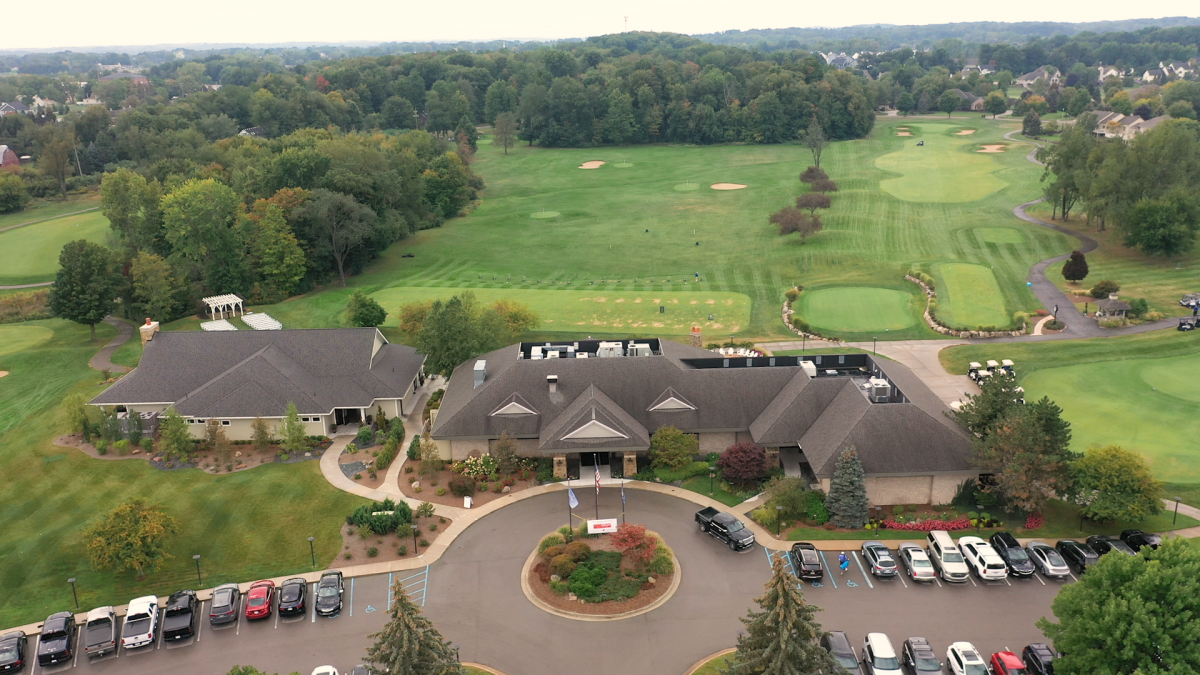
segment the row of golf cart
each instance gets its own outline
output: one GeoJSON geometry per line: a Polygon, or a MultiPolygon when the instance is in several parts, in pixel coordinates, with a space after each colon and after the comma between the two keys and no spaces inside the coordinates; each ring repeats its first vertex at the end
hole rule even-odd
{"type": "MultiPolygon", "coordinates": [[[[1005,359],[999,362],[992,360],[986,361],[986,367],[977,362],[970,362],[969,366],[968,375],[972,381],[982,388],[989,379],[996,376],[1005,377],[1015,377],[1014,361],[1005,359]]],[[[1021,404],[1026,403],[1023,396],[1024,392],[1023,387],[1016,387],[1016,391],[1019,397],[1016,401],[1021,404]]]]}

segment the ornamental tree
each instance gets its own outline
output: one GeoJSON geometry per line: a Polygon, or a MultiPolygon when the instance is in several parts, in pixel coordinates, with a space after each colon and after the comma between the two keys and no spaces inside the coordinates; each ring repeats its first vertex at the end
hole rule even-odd
{"type": "Polygon", "coordinates": [[[165,513],[160,505],[150,505],[140,498],[135,498],[115,508],[85,529],[84,535],[89,556],[94,567],[117,571],[134,570],[139,580],[145,578],[148,571],[158,570],[164,561],[172,557],[165,550],[165,541],[169,535],[177,533],[180,529],[176,520],[165,513]]]}
{"type": "Polygon", "coordinates": [[[650,439],[649,453],[652,468],[656,469],[660,468],[679,469],[691,462],[698,449],[698,442],[695,436],[683,432],[672,426],[665,426],[657,430],[650,439]]]}
{"type": "Polygon", "coordinates": [[[821,179],[828,179],[828,176],[824,170],[817,166],[810,166],[801,173],[799,179],[802,183],[811,184],[815,181],[821,179]]]}
{"type": "Polygon", "coordinates": [[[816,209],[827,209],[831,207],[832,203],[831,198],[826,194],[815,192],[808,192],[796,198],[796,207],[802,209],[808,210],[811,216],[816,216],[816,209]]]}
{"type": "Polygon", "coordinates": [[[724,479],[733,484],[742,487],[752,486],[767,475],[767,464],[765,452],[755,444],[747,442],[741,442],[728,447],[718,460],[717,467],[721,469],[721,474],[724,479]]]}
{"type": "Polygon", "coordinates": [[[860,529],[867,523],[869,514],[869,504],[865,487],[865,474],[855,448],[851,447],[842,452],[838,460],[826,500],[826,507],[835,526],[850,529],[860,529]]]}
{"type": "Polygon", "coordinates": [[[1118,520],[1136,521],[1161,512],[1164,483],[1155,479],[1145,459],[1139,454],[1114,445],[1101,448],[1089,448],[1082,457],[1074,461],[1071,466],[1076,492],[1091,499],[1083,509],[1083,515],[1093,520],[1101,522],[1112,522],[1118,520]]]}
{"type": "Polygon", "coordinates": [[[283,450],[292,454],[301,453],[307,450],[308,444],[306,429],[303,423],[300,419],[297,407],[293,402],[289,402],[284,419],[279,429],[281,437],[280,445],[283,450]]]}
{"type": "Polygon", "coordinates": [[[187,461],[195,448],[191,434],[183,417],[175,410],[173,406],[169,406],[165,411],[158,428],[159,446],[162,456],[168,460],[174,460],[187,461]]]}
{"type": "Polygon", "coordinates": [[[1078,282],[1087,277],[1089,270],[1085,255],[1080,250],[1075,250],[1070,255],[1069,259],[1065,262],[1062,270],[1062,274],[1065,279],[1070,282],[1078,282]]]}
{"type": "Polygon", "coordinates": [[[658,539],[648,532],[645,526],[636,524],[621,524],[615,533],[610,536],[610,542],[624,555],[628,557],[640,568],[648,564],[654,558],[658,545],[658,539]]]}

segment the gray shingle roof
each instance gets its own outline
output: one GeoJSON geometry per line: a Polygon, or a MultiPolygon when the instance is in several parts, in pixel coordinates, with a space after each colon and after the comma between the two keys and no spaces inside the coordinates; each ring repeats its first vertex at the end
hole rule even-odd
{"type": "Polygon", "coordinates": [[[591,449],[623,449],[644,450],[648,448],[650,435],[646,428],[595,386],[589,386],[556,418],[544,427],[540,435],[539,449],[543,451],[585,451],[591,449]],[[572,436],[578,431],[588,428],[592,422],[599,423],[605,431],[610,430],[620,435],[572,436]]]}
{"type": "Polygon", "coordinates": [[[289,402],[295,402],[301,414],[326,414],[336,407],[366,407],[376,399],[401,398],[423,365],[424,356],[407,346],[389,343],[373,328],[215,332],[158,332],[145,348],[139,367],[90,402],[96,405],[172,403],[182,415],[198,417],[228,417],[283,416],[289,402]],[[371,356],[377,337],[383,345],[371,356]]]}

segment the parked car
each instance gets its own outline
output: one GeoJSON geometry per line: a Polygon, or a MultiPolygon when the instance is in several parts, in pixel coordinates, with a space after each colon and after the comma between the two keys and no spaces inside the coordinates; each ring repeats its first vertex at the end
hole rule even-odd
{"type": "Polygon", "coordinates": [[[84,632],[84,651],[87,656],[92,657],[102,656],[116,650],[116,620],[114,608],[110,606],[93,609],[87,614],[84,632]]]}
{"type": "Polygon", "coordinates": [[[792,546],[790,552],[793,569],[800,579],[819,580],[823,578],[823,567],[817,549],[813,544],[806,542],[799,542],[792,546]]]}
{"type": "Polygon", "coordinates": [[[1010,651],[1004,651],[991,654],[991,667],[993,675],[1029,675],[1024,663],[1017,655],[1010,651]]]}
{"type": "Polygon", "coordinates": [[[887,635],[882,633],[869,633],[865,638],[862,653],[862,662],[869,675],[903,675],[898,657],[887,635]]]}
{"type": "Polygon", "coordinates": [[[351,675],[369,675],[368,671],[365,665],[360,664],[355,666],[354,666],[350,674],[351,675]]]}
{"type": "Polygon", "coordinates": [[[898,572],[897,564],[892,556],[890,550],[880,541],[866,541],[861,548],[861,553],[864,559],[869,565],[871,573],[876,577],[895,577],[898,572]]]}
{"type": "Polygon", "coordinates": [[[195,635],[197,618],[198,602],[196,592],[192,590],[182,590],[171,595],[167,602],[164,614],[163,625],[163,641],[185,639],[195,635]]]}
{"type": "Polygon", "coordinates": [[[942,663],[937,659],[936,654],[929,642],[924,637],[910,637],[904,643],[902,650],[902,664],[915,674],[926,673],[942,673],[942,663]]]}
{"type": "Polygon", "coordinates": [[[1070,569],[1065,561],[1055,548],[1044,542],[1038,541],[1031,541],[1026,546],[1026,551],[1038,570],[1048,577],[1063,578],[1069,575],[1070,569]]]}
{"type": "Polygon", "coordinates": [[[970,642],[956,642],[951,644],[947,651],[947,665],[953,675],[989,675],[988,666],[980,654],[970,642]]]}
{"type": "Polygon", "coordinates": [[[1005,563],[1010,574],[1016,577],[1031,577],[1034,573],[1036,568],[1034,563],[1015,537],[1010,532],[998,532],[990,537],[989,542],[994,550],[1005,563]]]}
{"type": "Polygon", "coordinates": [[[733,516],[719,511],[712,507],[708,507],[696,513],[695,518],[700,530],[727,544],[731,550],[735,551],[749,549],[755,542],[754,534],[733,516]]]}
{"type": "Polygon", "coordinates": [[[279,588],[279,606],[278,610],[281,616],[302,615],[307,611],[307,581],[302,578],[287,579],[279,588]]]}
{"type": "Polygon", "coordinates": [[[1134,529],[1130,530],[1125,530],[1121,532],[1120,539],[1136,551],[1140,551],[1143,547],[1148,547],[1152,549],[1156,549],[1162,544],[1162,540],[1160,536],[1156,534],[1145,533],[1141,530],[1134,529]]]}
{"type": "Polygon", "coordinates": [[[342,572],[336,571],[327,571],[322,574],[318,582],[315,601],[317,614],[324,616],[334,616],[342,609],[342,597],[344,590],[344,582],[342,572]]]}
{"type": "Polygon", "coordinates": [[[267,580],[261,580],[253,583],[247,593],[245,615],[247,619],[260,619],[269,617],[272,612],[272,608],[275,592],[275,585],[273,581],[267,580]]]}
{"type": "Polygon", "coordinates": [[[38,642],[37,653],[38,664],[44,667],[71,660],[73,656],[73,649],[75,645],[75,631],[74,616],[69,610],[50,615],[41,626],[41,634],[38,642]]]}
{"type": "Polygon", "coordinates": [[[910,542],[904,542],[898,546],[898,558],[903,565],[908,576],[915,581],[934,581],[936,577],[936,572],[933,565],[924,549],[918,545],[910,542]]]}
{"type": "Polygon", "coordinates": [[[1093,535],[1088,537],[1086,541],[1088,546],[1094,550],[1098,555],[1102,556],[1112,551],[1118,551],[1130,556],[1136,556],[1137,552],[1122,540],[1104,535],[1093,535]]]}
{"type": "Polygon", "coordinates": [[[1022,660],[1025,664],[1031,675],[1053,675],[1054,672],[1052,663],[1056,655],[1049,646],[1043,643],[1034,643],[1025,647],[1022,653],[1022,660]]]}
{"type": "Polygon", "coordinates": [[[1098,554],[1088,546],[1074,540],[1061,540],[1056,543],[1056,549],[1070,568],[1083,575],[1087,568],[1097,563],[1099,559],[1098,554]]]}
{"type": "Polygon", "coordinates": [[[845,633],[841,631],[824,632],[820,640],[820,645],[830,653],[841,669],[842,673],[853,675],[864,675],[851,641],[845,633]]]}
{"type": "Polygon", "coordinates": [[[958,545],[972,571],[981,579],[992,581],[1001,581],[1007,578],[1007,567],[1003,560],[987,542],[977,536],[967,536],[959,538],[958,545]]]}
{"type": "Polygon", "coordinates": [[[28,639],[24,632],[19,630],[0,635],[0,673],[10,673],[23,672],[25,665],[25,656],[28,639]]]}
{"type": "Polygon", "coordinates": [[[324,666],[320,666],[313,670],[311,675],[338,675],[338,671],[335,667],[328,665],[324,666]]]}
{"type": "Polygon", "coordinates": [[[961,553],[947,532],[934,530],[927,535],[928,555],[944,581],[958,583],[966,583],[969,578],[969,569],[965,562],[961,553]]]}
{"type": "Polygon", "coordinates": [[[159,620],[158,603],[158,598],[152,595],[140,597],[130,601],[122,629],[122,646],[128,649],[145,646],[153,643],[159,620]]]}
{"type": "Polygon", "coordinates": [[[237,621],[237,614],[240,603],[241,593],[238,584],[231,583],[219,586],[213,590],[210,611],[210,624],[217,625],[237,621]]]}

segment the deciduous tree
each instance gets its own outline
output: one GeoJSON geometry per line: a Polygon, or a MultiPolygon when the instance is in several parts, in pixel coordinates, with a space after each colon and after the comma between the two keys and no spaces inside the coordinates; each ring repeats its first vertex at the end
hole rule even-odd
{"type": "Polygon", "coordinates": [[[297,407],[294,402],[289,402],[285,416],[279,430],[281,438],[280,447],[286,452],[293,455],[305,452],[309,446],[306,428],[300,418],[297,407]]]}
{"type": "Polygon", "coordinates": [[[417,348],[427,357],[426,366],[427,371],[441,374],[448,377],[458,365],[470,358],[499,347],[506,343],[510,335],[503,318],[493,310],[485,310],[478,305],[472,292],[467,291],[446,301],[438,300],[433,301],[417,335],[417,348]]]}
{"type": "Polygon", "coordinates": [[[743,442],[734,444],[725,450],[718,460],[717,466],[721,471],[723,479],[739,487],[750,487],[767,476],[767,464],[766,455],[763,449],[752,443],[743,442]]]}
{"type": "Polygon", "coordinates": [[[369,236],[376,219],[375,212],[348,195],[319,188],[312,193],[312,197],[296,210],[296,218],[307,226],[309,237],[318,253],[332,257],[336,264],[341,284],[345,288],[345,263],[351,252],[360,247],[369,236]]]}
{"type": "Polygon", "coordinates": [[[494,303],[491,309],[500,316],[508,330],[512,339],[540,326],[540,317],[532,310],[528,304],[507,298],[502,298],[494,303]]]}
{"type": "Polygon", "coordinates": [[[146,316],[165,323],[178,317],[180,307],[183,303],[187,290],[183,281],[176,276],[174,270],[168,261],[157,255],[146,251],[139,251],[130,264],[130,275],[132,282],[132,299],[136,316],[146,316]]]}
{"type": "Polygon", "coordinates": [[[255,448],[260,451],[264,451],[275,441],[269,424],[262,416],[257,416],[252,423],[252,441],[255,448]]]}
{"type": "Polygon", "coordinates": [[[982,472],[994,474],[994,483],[987,489],[1000,497],[1012,508],[1027,512],[1040,512],[1051,497],[1071,493],[1073,485],[1069,463],[1076,457],[1069,449],[1070,424],[1061,418],[1061,410],[1046,397],[1036,403],[1025,406],[1016,405],[981,438],[975,438],[973,462],[982,472]]]}
{"type": "Polygon", "coordinates": [[[1091,448],[1085,451],[1084,455],[1072,463],[1071,470],[1075,484],[1075,492],[1083,497],[1086,504],[1083,509],[1083,515],[1092,520],[1100,522],[1113,522],[1119,520],[1134,522],[1161,512],[1164,483],[1155,479],[1145,459],[1139,454],[1114,445],[1101,448],[1091,448]]]}
{"type": "Polygon", "coordinates": [[[431,310],[433,301],[420,301],[407,303],[401,306],[398,313],[400,330],[411,335],[415,335],[420,332],[426,318],[431,310]]]}
{"type": "Polygon", "coordinates": [[[5,171],[0,173],[0,213],[8,213],[22,210],[31,200],[22,179],[14,173],[5,171]]]}
{"type": "Polygon", "coordinates": [[[346,311],[349,324],[356,327],[376,327],[382,325],[388,313],[372,298],[363,293],[361,289],[355,289],[348,302],[346,311]]]}
{"type": "Polygon", "coordinates": [[[938,101],[938,109],[943,112],[947,113],[949,119],[954,111],[957,111],[963,100],[956,92],[956,90],[948,89],[939,96],[938,101]]]}
{"type": "Polygon", "coordinates": [[[831,207],[832,203],[831,199],[827,194],[815,192],[808,192],[796,198],[796,206],[809,211],[810,216],[816,216],[816,209],[826,209],[831,207]]]}
{"type": "Polygon", "coordinates": [[[75,141],[73,128],[69,125],[44,124],[37,132],[37,158],[39,170],[55,179],[64,198],[67,193],[67,178],[72,174],[75,167],[73,156],[75,141]]]}
{"type": "Polygon", "coordinates": [[[799,179],[802,183],[811,184],[818,180],[828,180],[828,176],[823,170],[818,167],[813,166],[809,166],[801,174],[799,179]]]}
{"type": "Polygon", "coordinates": [[[1022,132],[1025,136],[1034,137],[1040,136],[1042,132],[1040,117],[1037,112],[1031,110],[1023,117],[1022,132]]]}
{"type": "Polygon", "coordinates": [[[855,448],[852,447],[842,451],[837,462],[826,500],[826,507],[835,526],[850,529],[861,529],[869,520],[869,505],[865,485],[865,474],[855,448]]]}
{"type": "Polygon", "coordinates": [[[617,531],[610,536],[610,543],[631,560],[641,569],[654,558],[659,543],[656,537],[649,533],[644,525],[624,523],[619,525],[617,531]]]}
{"type": "Polygon", "coordinates": [[[1063,278],[1070,282],[1078,282],[1086,278],[1089,272],[1088,264],[1086,260],[1085,254],[1078,250],[1074,250],[1064,265],[1062,270],[1063,278]]]}
{"type": "Polygon", "coordinates": [[[824,129],[815,115],[810,120],[808,127],[802,133],[802,139],[806,147],[808,147],[812,155],[814,166],[819,168],[822,154],[827,142],[827,138],[824,129]]]}
{"type": "Polygon", "coordinates": [[[83,534],[93,567],[120,572],[126,570],[134,570],[139,580],[144,579],[149,571],[156,571],[170,556],[165,549],[165,542],[169,536],[178,532],[180,528],[176,520],[165,513],[160,505],[147,504],[144,499],[134,498],[119,506],[90,525],[83,534]]]}
{"type": "Polygon", "coordinates": [[[993,120],[999,114],[1004,113],[1008,108],[1008,104],[1007,97],[999,91],[993,91],[986,96],[984,104],[984,110],[989,113],[993,114],[993,120]]]}
{"type": "Polygon", "coordinates": [[[159,441],[159,449],[163,457],[169,461],[188,461],[193,453],[195,446],[192,436],[184,419],[173,406],[169,406],[161,417],[158,429],[159,441]]]}
{"type": "Polygon", "coordinates": [[[1200,227],[1200,201],[1191,189],[1177,188],[1160,197],[1143,199],[1133,205],[1129,215],[1129,227],[1124,239],[1125,244],[1152,255],[1169,256],[1188,252],[1194,247],[1197,231],[1200,227]]]}
{"type": "Polygon", "coordinates": [[[59,268],[49,298],[49,305],[54,314],[62,318],[89,326],[91,330],[91,338],[95,340],[95,325],[104,319],[112,309],[120,281],[111,252],[103,246],[84,240],[78,240],[65,244],[59,257],[59,268]]]}
{"type": "Polygon", "coordinates": [[[408,596],[401,580],[397,578],[392,587],[393,603],[388,612],[390,619],[379,632],[367,636],[375,642],[368,648],[366,658],[368,671],[373,675],[460,675],[464,672],[459,660],[458,649],[445,639],[408,596]]]}
{"type": "Polygon", "coordinates": [[[505,156],[510,148],[514,146],[517,136],[517,121],[515,115],[511,112],[504,112],[497,116],[494,124],[493,133],[493,145],[499,145],[503,148],[505,156]]]}
{"type": "Polygon", "coordinates": [[[283,207],[266,200],[258,200],[243,221],[248,256],[254,274],[260,286],[261,301],[279,301],[287,298],[303,278],[306,271],[306,262],[304,252],[288,224],[283,207]]]}
{"type": "Polygon", "coordinates": [[[915,111],[917,107],[917,102],[911,93],[905,92],[898,97],[896,104],[896,109],[905,116],[915,111]]]}
{"type": "Polygon", "coordinates": [[[831,179],[825,178],[827,179],[819,179],[814,181],[811,186],[812,191],[821,193],[838,192],[838,187],[831,179]]]}
{"type": "Polygon", "coordinates": [[[685,433],[672,426],[664,426],[655,431],[650,440],[649,453],[652,468],[678,469],[691,462],[698,449],[698,441],[694,435],[685,433]]]}

